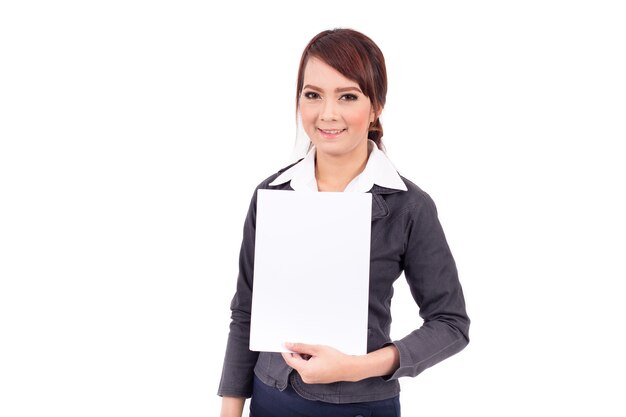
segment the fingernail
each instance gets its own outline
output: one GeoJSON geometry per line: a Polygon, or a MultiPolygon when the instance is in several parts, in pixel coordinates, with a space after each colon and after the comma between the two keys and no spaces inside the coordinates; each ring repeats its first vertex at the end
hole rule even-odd
{"type": "Polygon", "coordinates": [[[293,347],[293,343],[287,342],[285,342],[284,345],[286,348],[290,348],[293,347]]]}

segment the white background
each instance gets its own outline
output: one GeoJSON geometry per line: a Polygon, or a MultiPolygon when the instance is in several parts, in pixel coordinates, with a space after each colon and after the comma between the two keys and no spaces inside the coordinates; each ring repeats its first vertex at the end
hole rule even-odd
{"type": "MultiPolygon", "coordinates": [[[[469,348],[415,378],[401,381],[404,416],[623,415],[624,335],[623,289],[626,222],[624,151],[620,147],[626,138],[626,14],[620,1],[459,1],[415,2],[411,7],[372,1],[255,2],[151,1],[3,1],[0,10],[0,416],[206,416],[219,414],[218,385],[225,345],[243,221],[255,185],[290,161],[295,136],[294,89],[299,55],[309,39],[321,30],[338,26],[359,29],[374,39],[386,55],[389,79],[388,103],[383,118],[388,154],[401,172],[433,196],[455,256],[473,323],[469,348]]],[[[418,325],[417,310],[401,280],[393,306],[393,337],[401,337],[418,325]]]]}

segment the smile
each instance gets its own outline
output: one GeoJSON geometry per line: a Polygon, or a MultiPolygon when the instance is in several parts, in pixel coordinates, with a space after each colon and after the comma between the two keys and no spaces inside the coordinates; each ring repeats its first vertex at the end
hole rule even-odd
{"type": "Polygon", "coordinates": [[[327,137],[335,137],[337,136],[346,130],[347,129],[319,129],[318,127],[318,130],[321,134],[322,136],[327,137]]]}

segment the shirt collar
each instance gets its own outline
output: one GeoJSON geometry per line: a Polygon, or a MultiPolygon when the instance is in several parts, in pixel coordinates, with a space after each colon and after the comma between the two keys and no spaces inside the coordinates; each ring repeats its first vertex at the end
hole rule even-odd
{"type": "MultiPolygon", "coordinates": [[[[375,184],[382,187],[404,191],[408,190],[394,166],[384,153],[376,145],[373,141],[368,140],[369,156],[365,169],[356,177],[350,182],[344,191],[347,192],[369,192],[375,184]]],[[[298,191],[318,191],[315,175],[315,147],[313,147],[302,160],[285,171],[272,182],[268,185],[273,186],[282,184],[291,181],[290,185],[293,190],[298,191]]]]}

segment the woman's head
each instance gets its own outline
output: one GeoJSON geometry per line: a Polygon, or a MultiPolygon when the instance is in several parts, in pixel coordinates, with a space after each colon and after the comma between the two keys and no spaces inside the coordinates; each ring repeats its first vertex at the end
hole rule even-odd
{"type": "Polygon", "coordinates": [[[387,80],[385,64],[383,54],[375,43],[368,37],[359,32],[349,29],[335,29],[324,31],[315,36],[304,49],[301,59],[298,74],[296,99],[299,110],[303,102],[303,90],[305,86],[305,75],[307,75],[307,65],[313,60],[319,67],[320,63],[327,65],[346,79],[356,84],[364,97],[371,103],[372,116],[367,128],[367,137],[375,142],[379,148],[383,149],[382,140],[383,132],[379,117],[385,105],[387,89],[387,80]]]}

